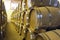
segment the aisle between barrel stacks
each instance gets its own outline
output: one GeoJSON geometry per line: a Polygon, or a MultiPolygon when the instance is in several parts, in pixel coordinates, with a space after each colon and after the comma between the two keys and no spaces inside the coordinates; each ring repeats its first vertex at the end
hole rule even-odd
{"type": "Polygon", "coordinates": [[[15,25],[12,23],[8,23],[6,29],[6,36],[4,40],[21,40],[20,35],[19,37],[19,32],[18,34],[15,28],[15,25]]]}

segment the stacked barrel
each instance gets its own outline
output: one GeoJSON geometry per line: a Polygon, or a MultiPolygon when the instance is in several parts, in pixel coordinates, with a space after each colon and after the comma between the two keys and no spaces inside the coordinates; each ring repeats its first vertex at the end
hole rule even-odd
{"type": "MultiPolygon", "coordinates": [[[[60,15],[59,13],[57,13],[59,10],[58,8],[54,8],[54,7],[40,7],[40,8],[36,8],[35,10],[33,8],[32,10],[31,13],[28,14],[26,17],[26,19],[27,21],[26,21],[26,24],[25,24],[26,26],[25,26],[25,29],[27,27],[27,29],[28,31],[27,31],[27,35],[29,37],[28,35],[33,33],[34,31],[35,33],[47,32],[47,31],[55,30],[59,28],[59,24],[60,24],[60,22],[57,21],[60,20],[58,15],[60,15]],[[53,10],[56,10],[56,11],[53,11],[53,10]],[[27,17],[29,20],[27,20],[27,17]],[[30,15],[28,16],[28,15],[30,15]],[[57,18],[55,19],[55,18],[57,18]],[[57,12],[56,11],[57,11],[57,12]],[[50,14],[51,13],[51,14],[50,14]],[[56,13],[56,14],[55,13],[56,13]],[[27,25],[26,24],[27,24],[27,25]],[[29,33],[30,32],[30,33],[29,33]]],[[[26,14],[25,15],[26,15],[26,14]]],[[[24,21],[25,21],[25,20],[24,21]]]]}
{"type": "MultiPolygon", "coordinates": [[[[20,36],[21,36],[22,40],[60,40],[60,35],[59,32],[60,32],[60,9],[58,8],[59,5],[58,4],[60,3],[57,0],[23,0],[21,1],[21,6],[20,7],[21,7],[20,13],[16,13],[16,14],[14,14],[14,16],[12,15],[13,19],[17,19],[17,18],[20,18],[17,21],[19,20],[19,23],[16,22],[12,22],[15,23],[16,25],[19,24],[19,26],[15,28],[18,30],[18,32],[19,32],[20,36]],[[19,14],[17,15],[18,17],[16,18],[16,14],[19,14]],[[14,17],[15,16],[15,18],[14,17]],[[24,5],[23,5],[24,4],[24,5]],[[18,15],[19,15],[19,16],[18,15]],[[52,36],[52,37],[51,37],[52,36]],[[53,37],[53,38],[52,38],[53,37]]],[[[15,10],[14,12],[16,12],[15,10]]]]}
{"type": "Polygon", "coordinates": [[[4,5],[4,4],[1,0],[0,5],[0,40],[2,40],[5,36],[5,30],[7,22],[7,17],[4,5]]]}

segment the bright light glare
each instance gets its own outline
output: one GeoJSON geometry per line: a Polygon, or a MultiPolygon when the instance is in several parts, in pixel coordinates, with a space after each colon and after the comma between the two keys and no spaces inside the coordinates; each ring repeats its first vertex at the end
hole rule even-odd
{"type": "Polygon", "coordinates": [[[7,13],[7,22],[9,19],[9,22],[11,17],[10,16],[11,13],[9,12],[10,8],[10,5],[11,1],[4,1],[5,8],[7,13]]]}
{"type": "Polygon", "coordinates": [[[18,3],[11,3],[11,10],[17,9],[15,8],[18,7],[18,3]]]}
{"type": "Polygon", "coordinates": [[[4,2],[6,11],[8,12],[9,9],[10,11],[10,2],[12,1],[6,1],[4,2]]]}
{"type": "Polygon", "coordinates": [[[10,1],[5,0],[4,3],[7,14],[7,20],[8,22],[11,21],[11,15],[13,11],[15,10],[18,5],[15,3],[14,4],[10,2],[12,1],[8,0],[10,1]],[[14,10],[13,10],[10,8],[14,8],[14,10]]]}

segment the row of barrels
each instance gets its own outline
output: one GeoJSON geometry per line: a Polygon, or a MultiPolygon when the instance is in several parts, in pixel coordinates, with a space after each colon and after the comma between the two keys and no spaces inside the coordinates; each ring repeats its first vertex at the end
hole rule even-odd
{"type": "Polygon", "coordinates": [[[0,31],[0,40],[3,40],[5,37],[6,31],[7,21],[7,17],[3,15],[2,16],[1,14],[2,18],[0,21],[1,21],[0,24],[1,22],[0,31]]]}
{"type": "MultiPolygon", "coordinates": [[[[26,10],[28,11],[21,14],[23,14],[22,18],[23,16],[22,21],[23,27],[21,27],[21,34],[23,37],[23,39],[27,37],[25,36],[30,36],[26,34],[28,33],[30,32],[31,33],[35,32],[38,33],[44,32],[57,29],[60,29],[59,25],[60,27],[60,11],[59,13],[60,9],[52,7],[37,7],[35,8],[30,10],[26,10]],[[28,32],[28,31],[29,31],[29,32],[28,32]]],[[[30,38],[26,39],[28,40],[30,38]]]]}
{"type": "Polygon", "coordinates": [[[0,8],[0,40],[4,40],[2,39],[5,37],[6,29],[5,31],[7,22],[7,16],[4,4],[2,1],[3,0],[1,0],[0,5],[1,3],[0,8]]]}
{"type": "Polygon", "coordinates": [[[55,29],[57,30],[47,31],[49,32],[37,33],[39,34],[33,33],[31,34],[28,32],[25,40],[60,40],[60,29],[55,29]]]}
{"type": "Polygon", "coordinates": [[[56,6],[57,7],[59,3],[58,0],[31,0],[32,5],[39,6],[49,6],[47,5],[52,6],[56,6]]]}
{"type": "MultiPolygon", "coordinates": [[[[15,22],[12,22],[16,24],[16,29],[20,35],[22,39],[22,40],[56,40],[55,38],[57,38],[57,40],[60,40],[59,37],[57,38],[57,36],[56,35],[53,35],[53,34],[55,34],[55,33],[52,33],[52,30],[60,29],[59,25],[60,26],[60,9],[59,8],[57,8],[59,6],[59,1],[58,0],[21,0],[21,10],[20,11],[23,11],[19,13],[17,12],[17,13],[14,12],[14,14],[16,14],[16,15],[12,15],[13,18],[11,19],[15,22]],[[49,36],[47,38],[45,38],[46,37],[45,32],[48,32],[48,34],[47,35],[49,36]],[[52,36],[54,36],[54,38],[49,37],[50,35],[48,35],[48,34],[52,34],[52,36]],[[48,32],[48,31],[51,31],[51,32],[48,32]],[[25,9],[25,10],[22,10],[25,9]],[[49,6],[47,7],[47,6],[49,6]],[[49,38],[48,38],[49,37],[49,38]]],[[[60,34],[58,33],[60,35],[60,34]]],[[[58,31],[58,30],[57,30],[58,31]]]]}
{"type": "Polygon", "coordinates": [[[34,7],[36,6],[37,7],[49,6],[54,7],[59,7],[59,1],[57,0],[21,0],[21,4],[20,4],[22,8],[21,9],[23,10],[27,8],[34,7]]]}
{"type": "MultiPolygon", "coordinates": [[[[60,9],[55,7],[48,7],[46,6],[46,7],[34,7],[35,8],[28,9],[20,13],[18,15],[21,15],[19,16],[20,19],[19,20],[20,21],[19,26],[15,23],[17,26],[16,28],[18,31],[21,37],[22,37],[22,40],[35,40],[35,38],[34,37],[40,33],[41,33],[40,36],[36,37],[37,38],[36,40],[41,40],[41,38],[40,37],[42,37],[43,36],[44,37],[45,36],[46,37],[45,32],[48,32],[47,34],[49,37],[50,35],[48,35],[48,34],[50,34],[50,32],[47,31],[52,31],[52,30],[60,29],[60,9]],[[31,38],[30,36],[34,36],[31,38]],[[34,35],[35,34],[35,35],[34,35]],[[40,39],[39,39],[40,38],[40,39]]],[[[51,32],[51,35],[54,36],[54,38],[49,39],[49,40],[56,40],[55,37],[57,37],[56,35],[52,35],[55,34],[55,32],[54,33],[51,32]]],[[[47,39],[46,38],[43,38],[42,40],[44,39],[44,40],[48,40],[48,38],[47,39]]],[[[57,40],[60,40],[59,37],[58,38],[57,40]]],[[[59,32],[60,32],[60,31],[59,32]]],[[[59,34],[60,35],[60,34],[59,34]]]]}

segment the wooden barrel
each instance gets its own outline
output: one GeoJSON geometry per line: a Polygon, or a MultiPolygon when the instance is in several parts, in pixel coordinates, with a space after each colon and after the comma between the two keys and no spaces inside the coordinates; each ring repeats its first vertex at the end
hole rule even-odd
{"type": "Polygon", "coordinates": [[[36,40],[42,40],[39,38],[42,38],[44,40],[60,40],[60,28],[59,30],[55,30],[43,33],[40,33],[36,38],[36,40]]]}
{"type": "Polygon", "coordinates": [[[16,27],[18,31],[19,34],[20,32],[20,30],[21,26],[20,28],[21,24],[21,13],[18,13],[17,16],[17,21],[16,19],[17,23],[17,27],[16,27]]]}
{"type": "Polygon", "coordinates": [[[29,23],[29,12],[28,11],[30,10],[26,11],[25,12],[23,16],[23,18],[24,28],[28,27],[29,23]]]}
{"type": "MultiPolygon", "coordinates": [[[[28,31],[27,32],[25,35],[25,38],[23,39],[28,40],[35,40],[35,39],[37,35],[37,33],[28,31]]],[[[42,40],[44,39],[41,37],[40,38],[39,40],[41,39],[42,40]]],[[[45,32],[40,32],[43,33],[45,32]]]]}
{"type": "Polygon", "coordinates": [[[56,0],[27,0],[27,3],[28,7],[35,6],[39,6],[37,7],[44,6],[56,6],[54,7],[58,6],[58,1],[56,0]]]}
{"type": "Polygon", "coordinates": [[[24,38],[26,33],[25,34],[27,27],[27,25],[26,25],[28,21],[26,18],[28,16],[24,14],[28,13],[26,12],[28,11],[24,11],[23,14],[23,25],[22,34],[21,32],[22,40],[24,38]]]}
{"type": "Polygon", "coordinates": [[[59,19],[60,11],[59,13],[60,9],[54,8],[55,7],[51,8],[47,7],[48,8],[47,11],[49,9],[53,17],[52,16],[52,21],[51,21],[53,26],[55,26],[60,25],[60,20],[59,22],[60,18],[59,19]]]}
{"type": "Polygon", "coordinates": [[[24,39],[26,36],[28,25],[28,21],[29,23],[27,16],[29,15],[28,12],[29,11],[24,11],[22,15],[23,19],[23,27],[21,32],[22,40],[24,40],[24,39]]]}
{"type": "MultiPolygon", "coordinates": [[[[60,18],[59,17],[60,17],[60,13],[59,13],[60,10],[58,8],[55,8],[55,7],[39,7],[37,8],[37,7],[30,10],[29,10],[24,14],[24,27],[27,28],[29,30],[29,32],[27,32],[25,35],[27,35],[28,36],[30,33],[29,32],[31,32],[31,33],[35,31],[35,29],[39,29],[38,31],[41,32],[43,31],[44,32],[46,28],[48,28],[48,27],[53,27],[53,30],[56,26],[60,25],[60,21],[59,22],[60,18]],[[44,30],[41,30],[43,28],[44,30]],[[45,29],[44,28],[45,28],[45,29]],[[40,31],[39,30],[40,30],[40,31]]],[[[29,36],[28,39],[29,39],[29,36]]],[[[23,34],[23,33],[22,33],[23,34]]]]}
{"type": "Polygon", "coordinates": [[[59,22],[60,18],[59,19],[60,15],[59,11],[60,11],[58,8],[50,7],[39,7],[41,8],[36,8],[36,9],[31,11],[29,14],[29,19],[30,23],[29,21],[30,24],[29,29],[33,31],[36,29],[40,28],[41,27],[55,27],[59,25],[60,25],[60,20],[59,22]]]}
{"type": "Polygon", "coordinates": [[[60,40],[60,29],[56,29],[58,30],[54,30],[42,33],[34,34],[36,33],[30,34],[32,33],[28,32],[25,39],[28,40],[60,40]]]}
{"type": "Polygon", "coordinates": [[[20,36],[22,34],[23,26],[23,13],[25,12],[21,12],[20,15],[20,30],[19,28],[20,36]]]}
{"type": "Polygon", "coordinates": [[[21,14],[21,23],[20,34],[23,39],[24,33],[24,28],[23,30],[24,26],[24,12],[25,14],[24,10],[21,14]]]}
{"type": "Polygon", "coordinates": [[[1,39],[5,37],[5,35],[6,29],[5,31],[7,22],[7,16],[4,4],[5,3],[1,2],[0,3],[1,4],[2,3],[2,5],[0,5],[0,35],[0,39],[3,40],[1,39]]]}
{"type": "Polygon", "coordinates": [[[60,15],[60,11],[59,13],[60,9],[53,7],[38,7],[40,8],[35,8],[29,11],[28,9],[27,13],[24,14],[24,26],[28,28],[29,30],[34,31],[36,29],[43,28],[47,29],[45,28],[51,27],[55,27],[59,25],[60,25],[60,20],[59,22],[60,18],[59,19],[60,15]]]}
{"type": "Polygon", "coordinates": [[[21,26],[22,22],[22,18],[21,13],[19,13],[14,15],[11,17],[15,17],[13,18],[14,22],[12,23],[15,23],[16,27],[15,28],[18,33],[21,34],[21,28],[22,24],[21,26]]]}

